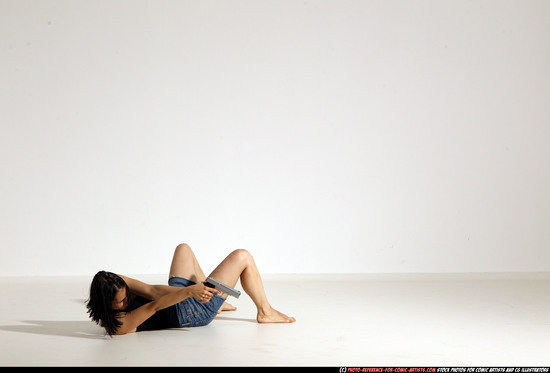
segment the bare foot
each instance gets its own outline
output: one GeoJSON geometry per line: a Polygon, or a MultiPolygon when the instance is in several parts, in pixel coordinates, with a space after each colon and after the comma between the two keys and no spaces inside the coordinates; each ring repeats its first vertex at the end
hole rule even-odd
{"type": "Polygon", "coordinates": [[[218,315],[219,314],[223,311],[235,311],[237,308],[234,306],[226,302],[224,302],[218,311],[218,315]]]}
{"type": "Polygon", "coordinates": [[[258,323],[292,323],[296,321],[295,317],[290,317],[274,309],[272,309],[267,312],[262,314],[258,313],[257,319],[258,323]]]}

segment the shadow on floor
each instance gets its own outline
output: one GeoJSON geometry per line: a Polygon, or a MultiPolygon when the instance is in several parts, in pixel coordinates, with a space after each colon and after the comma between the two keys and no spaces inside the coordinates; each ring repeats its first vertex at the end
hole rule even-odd
{"type": "Polygon", "coordinates": [[[23,320],[24,325],[1,325],[0,330],[14,332],[36,334],[41,335],[60,336],[81,338],[90,339],[105,339],[105,334],[101,328],[89,321],[59,321],[37,320],[23,320]]]}
{"type": "Polygon", "coordinates": [[[242,321],[249,322],[257,324],[258,323],[256,319],[237,318],[231,317],[216,316],[214,320],[218,320],[233,321],[242,321]]]}

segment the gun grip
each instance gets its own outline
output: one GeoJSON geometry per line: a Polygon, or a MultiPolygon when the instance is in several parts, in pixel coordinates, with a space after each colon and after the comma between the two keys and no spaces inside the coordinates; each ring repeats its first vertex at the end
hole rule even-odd
{"type": "Polygon", "coordinates": [[[216,287],[212,284],[208,282],[203,282],[205,286],[212,288],[214,288],[216,287]]]}

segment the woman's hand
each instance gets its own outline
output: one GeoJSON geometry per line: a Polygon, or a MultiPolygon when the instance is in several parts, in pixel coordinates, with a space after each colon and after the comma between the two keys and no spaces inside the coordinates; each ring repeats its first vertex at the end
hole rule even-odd
{"type": "Polygon", "coordinates": [[[221,293],[217,290],[213,288],[211,288],[201,283],[198,284],[192,285],[187,287],[190,293],[190,295],[198,300],[202,303],[207,303],[211,299],[214,294],[218,294],[221,293]]]}

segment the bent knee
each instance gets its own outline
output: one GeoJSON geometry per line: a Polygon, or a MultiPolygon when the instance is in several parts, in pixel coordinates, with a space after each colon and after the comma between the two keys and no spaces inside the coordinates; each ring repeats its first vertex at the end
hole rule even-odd
{"type": "Polygon", "coordinates": [[[189,245],[185,243],[182,243],[178,245],[175,250],[176,253],[181,252],[188,252],[192,251],[190,246],[189,245]]]}
{"type": "Polygon", "coordinates": [[[237,257],[240,261],[247,262],[253,262],[253,258],[251,254],[245,249],[236,249],[238,250],[234,250],[232,254],[237,257]]]}

